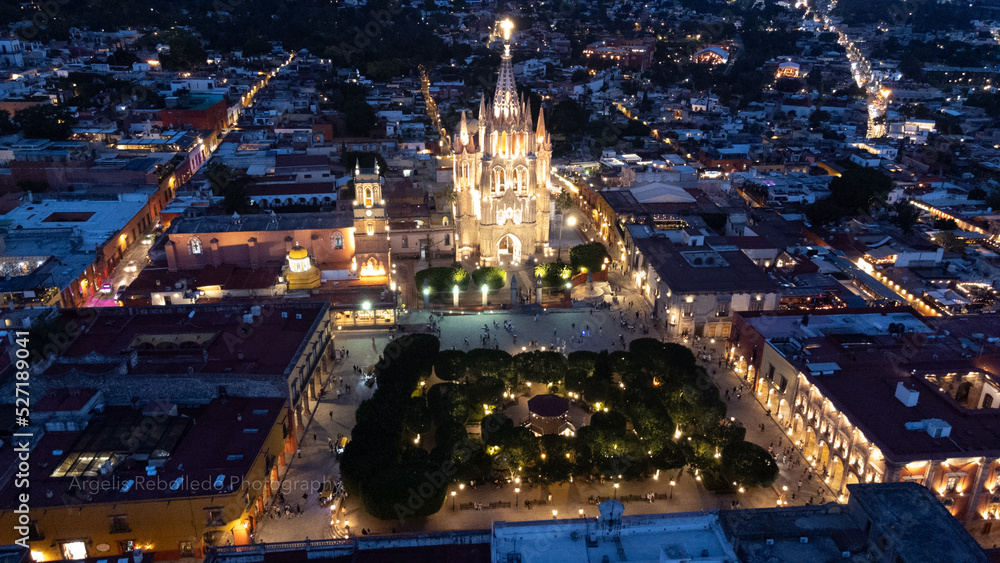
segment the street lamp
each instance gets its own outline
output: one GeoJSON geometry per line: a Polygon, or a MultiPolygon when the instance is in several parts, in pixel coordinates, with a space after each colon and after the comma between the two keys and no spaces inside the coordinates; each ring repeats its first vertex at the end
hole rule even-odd
{"type": "MultiPolygon", "coordinates": [[[[558,251],[557,260],[561,260],[562,237],[563,223],[564,222],[560,222],[559,239],[559,244],[558,251]]],[[[565,223],[572,227],[576,225],[576,217],[571,216],[566,219],[565,223]]]]}
{"type": "Polygon", "coordinates": [[[556,519],[557,517],[558,511],[555,509],[552,510],[553,519],[556,519]]]}
{"type": "Polygon", "coordinates": [[[670,483],[671,489],[669,498],[672,499],[673,495],[674,487],[676,483],[674,480],[671,480],[670,483]]]}
{"type": "Polygon", "coordinates": [[[515,501],[515,507],[519,507],[519,495],[520,489],[519,487],[515,487],[515,496],[516,494],[515,501]]]}
{"type": "Polygon", "coordinates": [[[619,487],[619,483],[615,483],[614,486],[614,499],[617,499],[617,494],[619,487]]]}
{"type": "Polygon", "coordinates": [[[456,284],[453,287],[453,305],[457,308],[459,304],[459,288],[456,284]]]}
{"type": "Polygon", "coordinates": [[[456,495],[457,495],[456,491],[451,491],[451,493],[450,494],[453,500],[453,511],[456,510],[456,495]]]}
{"type": "Polygon", "coordinates": [[[481,288],[482,294],[482,306],[485,307],[487,306],[488,286],[488,285],[484,283],[481,288]]]}

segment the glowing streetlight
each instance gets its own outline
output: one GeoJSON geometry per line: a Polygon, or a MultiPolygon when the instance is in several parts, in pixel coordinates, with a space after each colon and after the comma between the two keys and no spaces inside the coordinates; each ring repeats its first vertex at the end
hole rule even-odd
{"type": "Polygon", "coordinates": [[[482,306],[485,307],[487,306],[488,288],[489,290],[488,285],[484,283],[481,287],[482,295],[482,306]]]}
{"type": "Polygon", "coordinates": [[[671,489],[669,498],[672,499],[674,488],[674,487],[676,484],[675,480],[671,480],[670,483],[671,489]]]}
{"type": "Polygon", "coordinates": [[[617,499],[617,494],[619,487],[619,483],[615,483],[614,486],[614,499],[617,499]]]}
{"type": "Polygon", "coordinates": [[[519,507],[519,495],[520,489],[519,487],[515,487],[515,496],[516,494],[515,501],[515,507],[519,507]]]}
{"type": "Polygon", "coordinates": [[[456,510],[456,498],[457,492],[455,491],[451,491],[450,494],[453,500],[453,511],[456,510]]]}
{"type": "Polygon", "coordinates": [[[458,307],[459,305],[459,288],[456,284],[453,287],[453,303],[454,307],[458,307]]]}
{"type": "MultiPolygon", "coordinates": [[[[563,222],[560,222],[559,241],[557,260],[561,260],[562,236],[563,222]]],[[[565,223],[572,227],[576,225],[576,217],[571,216],[566,219],[565,223]]]]}

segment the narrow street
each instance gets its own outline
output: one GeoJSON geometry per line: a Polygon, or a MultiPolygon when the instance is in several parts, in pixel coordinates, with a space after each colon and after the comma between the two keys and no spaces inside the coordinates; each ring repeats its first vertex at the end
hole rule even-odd
{"type": "MultiPolygon", "coordinates": [[[[149,262],[148,251],[156,241],[150,239],[148,244],[144,244],[148,235],[153,234],[155,227],[151,228],[143,233],[125,249],[122,258],[114,270],[101,284],[110,284],[110,292],[103,292],[101,287],[96,288],[94,293],[86,302],[85,307],[110,307],[119,306],[116,297],[117,291],[120,286],[129,284],[136,279],[139,273],[149,262]],[[125,271],[132,268],[136,271],[125,271]]],[[[247,108],[252,106],[254,98],[265,88],[258,86],[245,95],[243,102],[247,108]]],[[[275,76],[294,58],[294,54],[289,60],[274,69],[271,76],[275,76]]],[[[203,160],[203,165],[209,162],[218,145],[210,149],[210,154],[203,160]]],[[[225,128],[219,133],[218,139],[223,139],[231,129],[225,128]]],[[[270,77],[264,77],[266,82],[270,77]]]]}

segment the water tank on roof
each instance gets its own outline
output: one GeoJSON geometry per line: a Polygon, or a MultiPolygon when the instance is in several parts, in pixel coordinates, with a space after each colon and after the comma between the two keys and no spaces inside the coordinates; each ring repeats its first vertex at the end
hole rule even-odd
{"type": "Polygon", "coordinates": [[[910,389],[901,381],[896,384],[895,397],[901,401],[906,407],[913,407],[917,405],[919,396],[919,392],[913,389],[910,389]]]}

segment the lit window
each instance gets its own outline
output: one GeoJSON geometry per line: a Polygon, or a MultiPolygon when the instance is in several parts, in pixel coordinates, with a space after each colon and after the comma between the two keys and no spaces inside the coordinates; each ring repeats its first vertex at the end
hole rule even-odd
{"type": "Polygon", "coordinates": [[[367,235],[373,235],[374,233],[374,224],[371,220],[366,223],[366,231],[367,235]]]}
{"type": "Polygon", "coordinates": [[[373,204],[373,192],[371,188],[364,188],[364,203],[365,207],[371,207],[373,204]]]}
{"type": "Polygon", "coordinates": [[[69,560],[79,560],[87,558],[87,551],[85,542],[81,541],[73,541],[71,542],[65,542],[61,544],[62,550],[63,558],[69,560]]]}
{"type": "Polygon", "coordinates": [[[333,237],[334,245],[335,249],[339,250],[344,248],[344,238],[339,232],[335,232],[333,237]]]}
{"type": "Polygon", "coordinates": [[[188,244],[190,254],[195,255],[199,255],[203,253],[203,248],[202,241],[197,237],[191,237],[188,244]]]}

